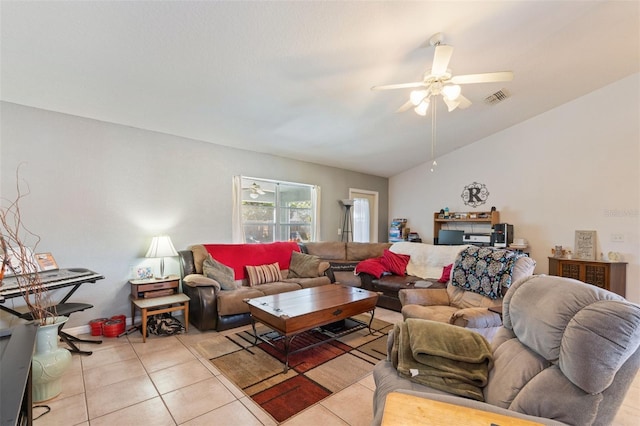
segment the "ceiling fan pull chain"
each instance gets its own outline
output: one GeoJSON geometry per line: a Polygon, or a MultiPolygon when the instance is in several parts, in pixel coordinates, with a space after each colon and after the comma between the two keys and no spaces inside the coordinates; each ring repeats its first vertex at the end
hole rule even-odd
{"type": "Polygon", "coordinates": [[[430,170],[434,173],[434,169],[437,165],[435,158],[436,133],[436,116],[437,104],[435,101],[432,106],[431,117],[432,115],[432,132],[431,155],[433,162],[430,170]]]}

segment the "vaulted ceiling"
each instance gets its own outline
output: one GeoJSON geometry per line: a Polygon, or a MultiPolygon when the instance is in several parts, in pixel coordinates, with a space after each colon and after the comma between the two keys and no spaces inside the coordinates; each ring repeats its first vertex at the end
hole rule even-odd
{"type": "Polygon", "coordinates": [[[395,110],[406,102],[410,89],[377,92],[369,89],[375,85],[419,81],[432,65],[434,50],[427,42],[434,33],[443,32],[445,44],[455,47],[449,65],[454,75],[510,70],[516,75],[512,82],[464,85],[462,94],[473,102],[469,108],[447,112],[443,102],[438,103],[436,156],[443,155],[625,77],[640,71],[640,3],[636,1],[447,1],[401,2],[307,1],[303,2],[247,1],[86,1],[1,1],[1,100],[214,143],[389,177],[431,159],[431,120],[409,111],[397,114],[395,110]],[[504,88],[511,97],[492,106],[482,99],[504,88]]]}

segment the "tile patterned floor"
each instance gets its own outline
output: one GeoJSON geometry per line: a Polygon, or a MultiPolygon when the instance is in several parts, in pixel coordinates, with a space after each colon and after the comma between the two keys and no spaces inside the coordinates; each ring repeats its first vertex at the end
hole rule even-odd
{"type": "MultiPolygon", "coordinates": [[[[34,422],[36,426],[75,425],[87,426],[110,425],[235,425],[277,425],[275,421],[223,376],[191,347],[214,332],[203,333],[191,326],[188,334],[168,337],[151,336],[144,344],[138,332],[125,337],[105,339],[102,345],[85,345],[95,352],[90,356],[74,355],[72,365],[65,375],[62,394],[46,403],[52,411],[34,422]]],[[[307,426],[370,425],[372,418],[372,399],[375,386],[372,374],[285,422],[286,426],[307,426]]],[[[637,376],[615,421],[615,426],[630,426],[640,424],[640,375],[637,376]]],[[[402,319],[400,313],[378,308],[375,317],[394,323],[402,319]]],[[[44,411],[35,407],[34,416],[44,411]]],[[[236,333],[237,329],[226,333],[236,333]]]]}

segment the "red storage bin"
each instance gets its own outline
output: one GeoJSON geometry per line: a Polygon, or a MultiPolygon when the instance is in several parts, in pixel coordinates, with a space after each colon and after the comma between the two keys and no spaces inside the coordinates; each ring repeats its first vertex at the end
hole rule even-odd
{"type": "Polygon", "coordinates": [[[118,320],[109,320],[103,324],[103,337],[116,337],[124,331],[124,324],[122,320],[116,319],[118,320]]]}
{"type": "Polygon", "coordinates": [[[120,334],[124,332],[126,328],[126,316],[124,315],[116,315],[109,318],[112,320],[119,320],[121,321],[120,328],[120,332],[117,334],[120,334]]]}
{"type": "Polygon", "coordinates": [[[91,335],[94,336],[101,336],[103,333],[103,324],[110,320],[107,318],[97,318],[99,319],[94,319],[89,322],[89,323],[91,330],[91,335]]]}

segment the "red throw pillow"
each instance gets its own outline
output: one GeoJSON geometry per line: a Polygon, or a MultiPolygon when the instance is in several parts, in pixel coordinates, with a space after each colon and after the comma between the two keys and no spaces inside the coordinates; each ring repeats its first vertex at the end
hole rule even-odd
{"type": "Polygon", "coordinates": [[[367,273],[377,278],[381,277],[385,271],[385,266],[383,265],[382,258],[372,258],[361,261],[357,264],[354,273],[356,274],[363,273],[367,273]]]}
{"type": "Polygon", "coordinates": [[[449,281],[452,268],[453,264],[446,265],[443,269],[442,275],[438,281],[438,282],[442,283],[446,283],[449,281]]]}
{"type": "Polygon", "coordinates": [[[383,255],[383,263],[387,270],[393,274],[402,276],[406,275],[406,269],[408,262],[409,264],[410,256],[408,255],[398,254],[391,251],[385,248],[383,255]]]}

